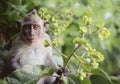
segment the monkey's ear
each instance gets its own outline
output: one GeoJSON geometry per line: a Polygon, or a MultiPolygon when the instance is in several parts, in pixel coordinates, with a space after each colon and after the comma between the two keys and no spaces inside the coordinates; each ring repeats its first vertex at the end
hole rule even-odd
{"type": "Polygon", "coordinates": [[[16,25],[20,32],[21,25],[21,21],[19,19],[17,22],[16,20],[16,25]]]}
{"type": "Polygon", "coordinates": [[[35,10],[34,8],[31,13],[35,15],[37,12],[36,8],[35,10]]]}
{"type": "Polygon", "coordinates": [[[47,28],[48,28],[50,23],[45,21],[44,24],[45,29],[47,30],[47,28]]]}

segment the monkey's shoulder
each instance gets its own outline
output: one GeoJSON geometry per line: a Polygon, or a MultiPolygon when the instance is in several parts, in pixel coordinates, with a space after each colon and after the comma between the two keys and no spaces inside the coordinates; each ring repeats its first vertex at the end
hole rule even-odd
{"type": "MultiPolygon", "coordinates": [[[[15,53],[20,53],[24,52],[22,53],[31,52],[35,52],[33,51],[37,52],[39,52],[37,51],[44,53],[42,54],[49,52],[47,51],[52,51],[52,47],[51,46],[49,47],[45,47],[43,41],[44,43],[43,39],[41,42],[41,38],[38,42],[31,44],[33,45],[29,45],[20,39],[19,39],[15,41],[11,49],[10,50],[10,54],[15,55],[17,54],[15,53]]],[[[48,37],[48,39],[49,39],[49,38],[48,37]]]]}

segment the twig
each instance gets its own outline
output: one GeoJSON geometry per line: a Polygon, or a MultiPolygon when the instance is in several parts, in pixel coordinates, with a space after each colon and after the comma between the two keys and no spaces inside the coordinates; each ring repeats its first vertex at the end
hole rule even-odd
{"type": "Polygon", "coordinates": [[[73,55],[80,63],[80,61],[75,53],[73,55]]]}
{"type": "Polygon", "coordinates": [[[15,38],[16,38],[16,36],[20,33],[16,34],[8,40],[5,44],[7,44],[12,40],[15,38]]]}
{"type": "Polygon", "coordinates": [[[93,35],[99,30],[97,28],[96,30],[91,33],[91,34],[86,37],[86,39],[87,39],[93,35]]]}
{"type": "MultiPolygon", "coordinates": [[[[78,67],[77,71],[78,70],[81,68],[82,64],[82,62],[81,62],[75,52],[74,54],[73,54],[75,58],[79,61],[78,67]]],[[[77,73],[77,72],[76,71],[76,73],[77,73]]]]}
{"type": "Polygon", "coordinates": [[[64,6],[61,7],[51,15],[51,18],[60,11],[60,9],[64,8],[62,7],[64,6]]]}
{"type": "Polygon", "coordinates": [[[80,47],[80,43],[72,52],[68,58],[67,62],[65,63],[64,67],[66,67],[69,62],[71,58],[79,47],[80,47]]]}
{"type": "Polygon", "coordinates": [[[55,50],[61,55],[66,58],[68,58],[66,55],[59,51],[57,51],[59,50],[54,47],[55,50]]]}

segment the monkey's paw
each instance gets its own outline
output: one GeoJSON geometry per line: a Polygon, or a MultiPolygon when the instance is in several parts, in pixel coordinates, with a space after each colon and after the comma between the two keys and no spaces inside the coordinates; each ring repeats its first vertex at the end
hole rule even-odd
{"type": "Polygon", "coordinates": [[[62,68],[58,69],[56,73],[59,75],[60,75],[64,74],[62,75],[67,76],[69,74],[69,70],[67,68],[61,67],[62,68]]]}

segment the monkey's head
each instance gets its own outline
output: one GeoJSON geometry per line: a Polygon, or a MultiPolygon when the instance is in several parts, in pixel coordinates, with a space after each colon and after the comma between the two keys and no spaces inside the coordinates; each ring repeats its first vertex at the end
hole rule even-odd
{"type": "Polygon", "coordinates": [[[22,19],[18,21],[16,21],[17,23],[17,27],[19,28],[20,32],[21,39],[27,42],[32,43],[33,43],[39,40],[39,38],[40,38],[44,35],[47,28],[49,24],[49,23],[41,19],[38,15],[35,9],[33,10],[29,13],[22,19]]]}

